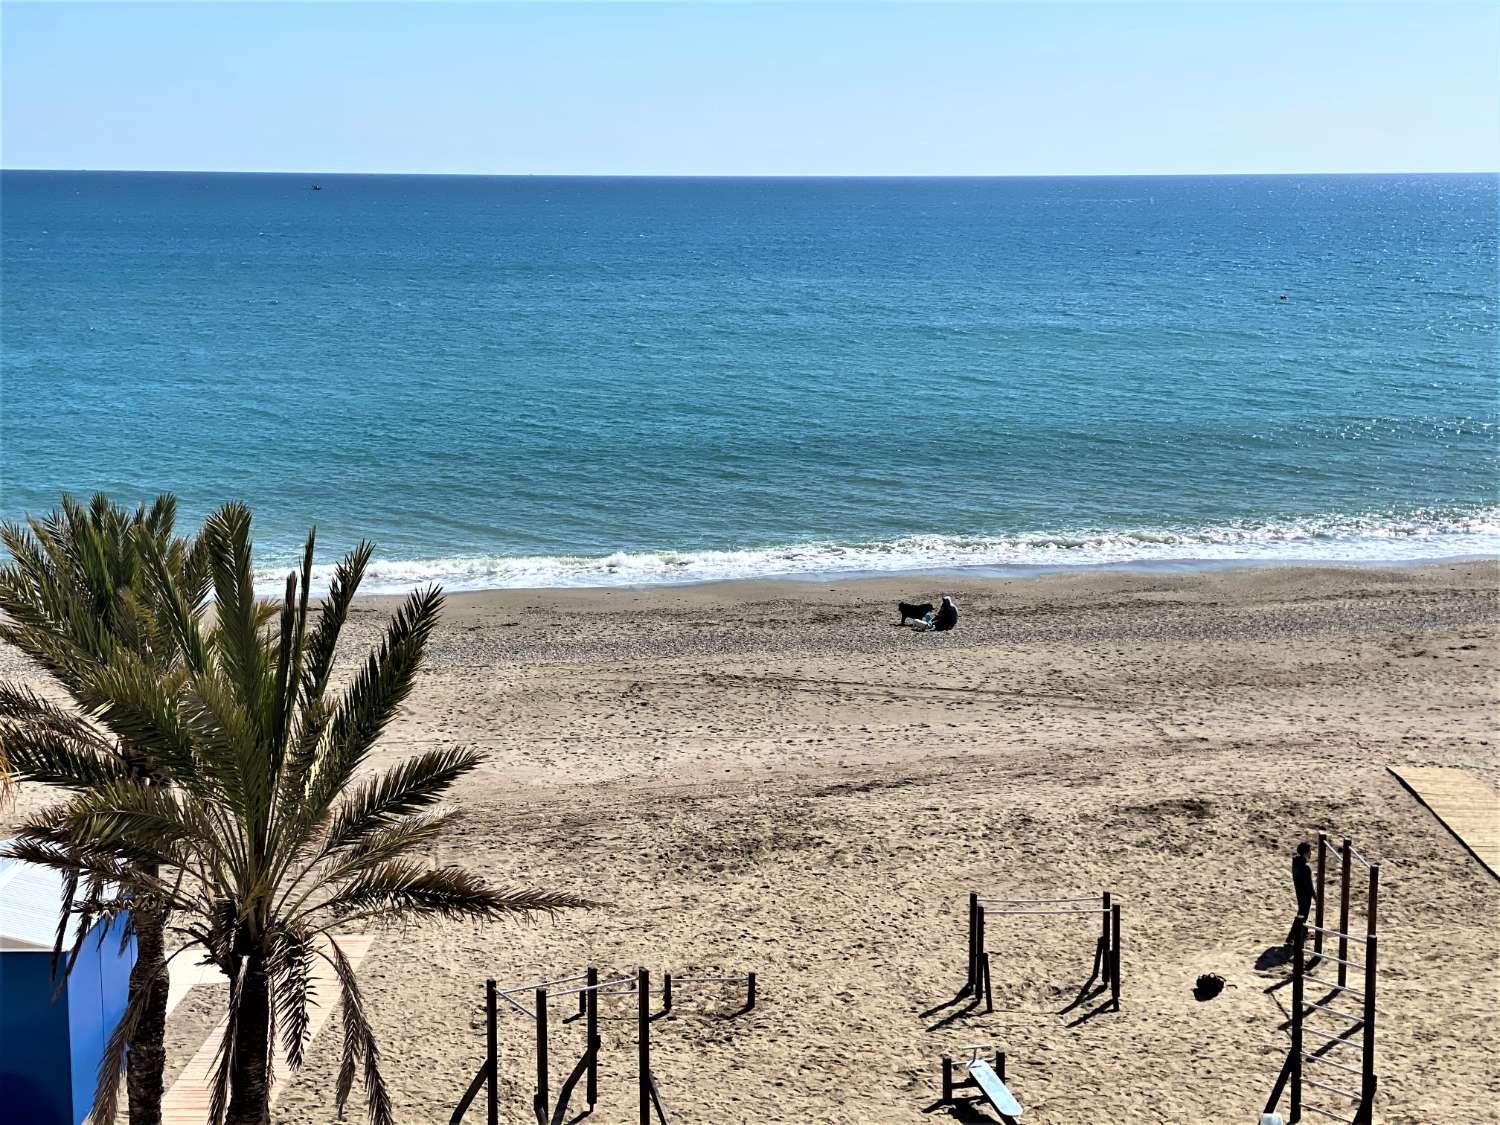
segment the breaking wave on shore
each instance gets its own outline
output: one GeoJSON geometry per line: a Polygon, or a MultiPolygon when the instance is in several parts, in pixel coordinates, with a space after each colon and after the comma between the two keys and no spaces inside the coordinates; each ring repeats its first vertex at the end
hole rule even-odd
{"type": "MultiPolygon", "coordinates": [[[[433,582],[451,591],[520,588],[576,588],[686,584],[727,580],[879,575],[918,572],[1026,573],[1038,569],[1166,564],[1288,563],[1395,563],[1468,556],[1500,556],[1500,506],[1467,511],[1419,510],[1399,515],[1334,516],[1276,522],[1243,522],[1214,527],[1068,531],[1000,536],[923,535],[877,542],[820,542],[727,549],[624,551],[603,555],[484,555],[408,560],[375,558],[367,573],[362,593],[398,593],[433,582]]],[[[268,591],[278,588],[285,568],[267,568],[258,575],[268,591]]],[[[333,567],[316,567],[316,584],[326,585],[333,567]]]]}

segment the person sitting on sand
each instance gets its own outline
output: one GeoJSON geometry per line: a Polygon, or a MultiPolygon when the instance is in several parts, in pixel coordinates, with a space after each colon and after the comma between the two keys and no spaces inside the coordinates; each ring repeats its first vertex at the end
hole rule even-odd
{"type": "Polygon", "coordinates": [[[1297,916],[1294,920],[1284,946],[1289,948],[1297,942],[1299,929],[1311,915],[1311,909],[1316,896],[1312,872],[1308,860],[1311,849],[1311,845],[1305,841],[1298,845],[1292,861],[1293,886],[1297,901],[1297,916]]]}
{"type": "Polygon", "coordinates": [[[941,599],[941,603],[936,613],[932,627],[938,631],[948,631],[956,627],[958,620],[958,610],[951,597],[945,594],[941,599]]]}

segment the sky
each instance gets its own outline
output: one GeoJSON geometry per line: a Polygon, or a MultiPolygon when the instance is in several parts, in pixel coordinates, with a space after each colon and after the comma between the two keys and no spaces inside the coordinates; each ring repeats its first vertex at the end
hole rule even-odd
{"type": "Polygon", "coordinates": [[[1497,170],[1500,155],[1500,3],[856,3],[216,3],[52,3],[0,4],[0,165],[7,168],[646,175],[976,175],[1497,170]]]}

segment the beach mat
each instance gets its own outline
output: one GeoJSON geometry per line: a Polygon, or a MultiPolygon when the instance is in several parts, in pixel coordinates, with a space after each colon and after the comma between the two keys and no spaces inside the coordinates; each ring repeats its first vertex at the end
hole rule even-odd
{"type": "Polygon", "coordinates": [[[1457,838],[1491,875],[1500,878],[1500,794],[1469,772],[1455,768],[1388,767],[1388,771],[1457,838]]]}

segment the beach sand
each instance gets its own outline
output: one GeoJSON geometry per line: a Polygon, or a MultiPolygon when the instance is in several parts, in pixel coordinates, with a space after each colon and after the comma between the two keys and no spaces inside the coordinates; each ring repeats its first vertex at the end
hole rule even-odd
{"type": "MultiPolygon", "coordinates": [[[[360,971],[400,1122],[445,1122],[482,1058],[484,978],[515,985],[584,971],[758,972],[761,998],[753,1013],[725,1020],[741,998],[713,985],[679,990],[673,1015],[653,1023],[654,1069],[672,1122],[920,1122],[937,1096],[942,1052],[986,1042],[1008,1051],[1010,1085],[1036,1123],[1254,1122],[1286,1054],[1284,966],[1256,967],[1283,940],[1294,909],[1288,867],[1293,844],[1325,830],[1382,863],[1377,1121],[1418,1125],[1495,1122],[1500,1096],[1500,887],[1386,771],[1388,764],[1459,766],[1500,785],[1496,724],[1500,568],[1489,562],[1402,568],[1256,568],[1188,573],[1093,572],[1012,580],[926,577],[620,590],[495,592],[452,597],[417,694],[383,743],[382,763],[427,746],[479,744],[489,761],[455,791],[465,816],[434,858],[464,863],[501,884],[567,889],[608,904],[532,924],[426,925],[382,934],[360,971]],[[1092,916],[1017,917],[990,922],[996,1012],[936,1011],[964,983],[967,892],[1018,898],[1090,895],[1109,889],[1123,905],[1123,1009],[1075,1022],[1096,1003],[1060,1015],[1089,974],[1096,925],[1092,916]],[[964,616],[951,635],[895,629],[894,602],[954,593],[964,616]],[[1208,1003],[1192,997],[1196,976],[1219,972],[1231,986],[1208,1003]]],[[[633,999],[607,1000],[598,1123],[635,1122],[633,999]]],[[[280,1124],[332,1121],[337,1019],[274,1109],[280,1124]]],[[[500,1016],[502,1121],[530,1120],[531,1022],[513,1010],[500,1016]]],[[[557,1001],[552,1036],[554,1093],[576,1058],[583,1030],[557,1001]]],[[[361,600],[349,641],[369,641],[394,599],[361,600]]],[[[202,988],[181,1009],[196,1029],[209,1022],[202,988]]],[[[175,1036],[174,1066],[197,1044],[175,1036]]],[[[1309,1093],[1309,1103],[1340,1109],[1336,1096],[1309,1093]]]]}

